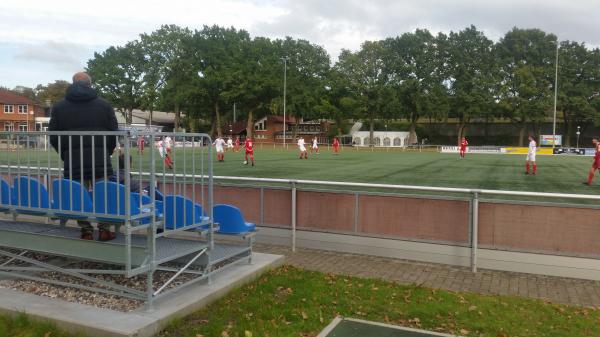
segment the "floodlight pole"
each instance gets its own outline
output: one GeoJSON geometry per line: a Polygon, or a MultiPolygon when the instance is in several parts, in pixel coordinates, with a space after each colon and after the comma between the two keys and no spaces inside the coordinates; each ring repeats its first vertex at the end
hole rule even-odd
{"type": "Polygon", "coordinates": [[[287,64],[288,56],[281,58],[284,62],[284,83],[283,104],[283,147],[285,150],[286,138],[286,131],[287,127],[286,120],[286,97],[287,77],[287,64]]]}
{"type": "Polygon", "coordinates": [[[556,143],[556,125],[557,103],[557,96],[558,74],[558,63],[559,43],[558,38],[557,36],[556,44],[556,48],[555,69],[555,75],[554,94],[554,98],[553,119],[553,136],[552,147],[554,150],[556,143]]]}

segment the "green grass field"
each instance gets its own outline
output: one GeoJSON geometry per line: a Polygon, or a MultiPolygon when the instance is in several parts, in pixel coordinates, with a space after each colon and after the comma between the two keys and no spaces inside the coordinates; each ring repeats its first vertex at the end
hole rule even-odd
{"type": "Polygon", "coordinates": [[[368,151],[369,150],[348,150],[338,155],[325,151],[317,155],[309,155],[309,160],[299,160],[295,151],[271,150],[255,151],[256,167],[242,165],[243,153],[226,153],[225,162],[214,162],[214,175],[272,178],[322,180],[445,187],[490,189],[590,194],[597,194],[600,190],[600,185],[590,187],[582,185],[592,161],[591,157],[561,156],[537,156],[538,174],[534,176],[525,175],[525,155],[471,154],[461,160],[457,154],[446,154],[431,152],[368,151]]]}
{"type": "MultiPolygon", "coordinates": [[[[594,194],[600,193],[600,176],[597,181],[598,186],[582,186],[592,161],[591,157],[567,156],[537,156],[538,174],[534,176],[525,176],[525,155],[489,154],[468,154],[465,159],[460,159],[458,154],[446,154],[434,152],[404,152],[400,150],[377,150],[372,152],[367,149],[355,150],[350,147],[337,156],[326,150],[317,155],[309,155],[309,160],[299,160],[295,148],[287,150],[267,148],[255,150],[256,166],[243,165],[244,156],[243,152],[226,152],[224,162],[214,161],[214,175],[222,176],[297,179],[373,183],[444,187],[494,189],[502,190],[594,194]]],[[[192,174],[191,151],[186,151],[185,162],[182,149],[177,149],[174,154],[175,172],[192,174]]],[[[20,161],[24,166],[28,159],[31,166],[37,166],[38,155],[42,166],[47,165],[47,152],[31,153],[29,160],[26,154],[20,155],[20,161]]],[[[144,171],[149,169],[150,151],[146,151],[141,162],[144,171]]],[[[140,163],[137,153],[132,149],[134,167],[139,167],[140,163]]],[[[56,166],[58,162],[55,152],[51,151],[52,165],[56,166]]],[[[15,153],[9,153],[10,161],[14,165],[17,159],[15,153]]],[[[196,173],[200,173],[200,159],[195,163],[196,173]]],[[[160,158],[156,152],[157,163],[161,170],[160,158]]]]}

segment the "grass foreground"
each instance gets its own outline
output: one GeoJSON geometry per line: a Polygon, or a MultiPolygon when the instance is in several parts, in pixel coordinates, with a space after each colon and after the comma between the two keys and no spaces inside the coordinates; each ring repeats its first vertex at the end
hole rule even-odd
{"type": "Polygon", "coordinates": [[[263,275],[258,280],[235,291],[208,307],[185,318],[174,321],[161,333],[160,337],[238,337],[315,336],[337,315],[466,336],[521,337],[557,337],[600,336],[600,309],[564,306],[537,300],[505,296],[484,296],[468,293],[458,293],[427,288],[416,285],[403,285],[379,280],[342,276],[302,270],[291,266],[284,266],[263,275]]]}
{"type": "Polygon", "coordinates": [[[62,337],[81,336],[79,335],[73,335],[57,329],[55,325],[49,322],[45,322],[31,319],[25,314],[20,314],[13,317],[12,316],[0,315],[0,337],[62,337]]]}

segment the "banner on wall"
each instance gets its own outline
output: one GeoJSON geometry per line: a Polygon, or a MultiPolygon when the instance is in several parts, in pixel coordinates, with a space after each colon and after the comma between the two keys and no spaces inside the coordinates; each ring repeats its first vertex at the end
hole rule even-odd
{"type": "MultiPolygon", "coordinates": [[[[522,154],[526,155],[528,152],[528,148],[526,147],[505,147],[507,148],[502,148],[502,153],[511,154],[522,154]]],[[[538,148],[536,152],[537,154],[544,155],[551,155],[554,153],[553,152],[552,148],[538,148]]]]}
{"type": "MultiPolygon", "coordinates": [[[[499,147],[487,146],[469,146],[471,147],[467,147],[467,153],[501,153],[501,148],[499,147]]],[[[442,153],[459,153],[459,147],[457,146],[444,146],[440,149],[442,153]]]]}
{"type": "Polygon", "coordinates": [[[553,141],[553,135],[541,135],[540,138],[540,145],[543,146],[551,146],[555,145],[560,146],[562,145],[562,135],[555,135],[554,142],[553,141]]]}

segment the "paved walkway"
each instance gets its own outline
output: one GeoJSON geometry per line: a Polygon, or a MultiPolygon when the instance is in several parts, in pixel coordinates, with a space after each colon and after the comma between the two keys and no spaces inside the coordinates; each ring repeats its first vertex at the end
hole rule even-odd
{"type": "Polygon", "coordinates": [[[480,270],[474,275],[469,268],[418,262],[397,259],[306,249],[298,249],[294,254],[289,247],[260,244],[255,244],[255,250],[260,252],[280,254],[286,256],[286,263],[306,269],[361,277],[378,278],[405,284],[421,284],[428,287],[454,291],[471,292],[487,295],[510,295],[543,299],[558,303],[596,307],[600,308],[600,281],[593,281],[489,270],[480,270]]]}

